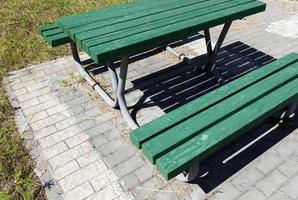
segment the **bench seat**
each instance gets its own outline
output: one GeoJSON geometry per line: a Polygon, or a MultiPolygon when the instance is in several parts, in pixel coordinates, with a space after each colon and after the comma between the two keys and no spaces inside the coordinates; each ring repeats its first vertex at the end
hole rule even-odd
{"type": "Polygon", "coordinates": [[[148,160],[157,166],[158,171],[168,180],[174,177],[211,154],[237,138],[242,134],[257,125],[276,112],[290,104],[298,101],[298,54],[292,53],[282,58],[245,75],[171,112],[162,116],[143,126],[133,131],[130,136],[132,143],[137,147],[141,149],[148,160]]]}
{"type": "Polygon", "coordinates": [[[71,42],[71,39],[66,35],[68,34],[64,33],[62,29],[56,24],[51,24],[47,25],[44,25],[39,27],[38,30],[40,34],[46,40],[50,46],[54,47],[66,44],[71,42]]]}

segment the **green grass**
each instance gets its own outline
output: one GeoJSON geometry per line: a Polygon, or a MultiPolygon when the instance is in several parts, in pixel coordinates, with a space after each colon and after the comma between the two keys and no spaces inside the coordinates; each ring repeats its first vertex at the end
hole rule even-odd
{"type": "Polygon", "coordinates": [[[0,200],[39,199],[45,199],[44,189],[42,185],[38,180],[34,173],[34,162],[30,157],[28,151],[26,150],[22,139],[17,131],[14,120],[14,110],[9,104],[4,92],[2,80],[5,75],[10,71],[19,69],[29,65],[41,62],[68,54],[68,47],[51,48],[40,38],[37,32],[38,25],[54,22],[58,17],[85,11],[115,4],[127,2],[129,0],[0,0],[0,14],[1,18],[0,23],[0,113],[0,200]]]}

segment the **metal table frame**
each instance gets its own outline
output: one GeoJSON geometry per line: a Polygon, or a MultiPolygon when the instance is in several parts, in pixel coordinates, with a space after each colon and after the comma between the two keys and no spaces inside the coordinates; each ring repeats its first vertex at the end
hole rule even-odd
{"type": "MultiPolygon", "coordinates": [[[[120,108],[123,117],[128,124],[130,128],[134,130],[140,126],[137,123],[133,118],[130,113],[127,106],[125,98],[125,87],[127,76],[127,71],[129,63],[129,56],[123,56],[121,59],[120,71],[118,75],[115,69],[114,63],[111,61],[106,61],[105,65],[108,69],[110,75],[114,97],[111,97],[101,86],[98,82],[91,77],[84,67],[81,60],[79,56],[77,47],[75,43],[70,43],[70,46],[73,58],[76,62],[79,71],[84,78],[107,104],[111,107],[116,108],[120,108]]],[[[208,60],[207,64],[204,67],[204,69],[216,78],[221,85],[225,81],[221,78],[216,69],[216,62],[219,50],[221,47],[232,23],[232,21],[227,21],[224,25],[217,41],[213,49],[212,50],[212,45],[209,28],[204,30],[205,40],[207,52],[208,60]]]]}

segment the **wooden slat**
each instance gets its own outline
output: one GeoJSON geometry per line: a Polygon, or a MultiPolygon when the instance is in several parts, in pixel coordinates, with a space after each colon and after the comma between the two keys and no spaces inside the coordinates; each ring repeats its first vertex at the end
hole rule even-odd
{"type": "Polygon", "coordinates": [[[211,127],[216,126],[216,124],[228,118],[235,113],[238,112],[254,102],[259,100],[269,93],[283,86],[283,85],[296,78],[298,74],[298,63],[296,67],[290,66],[266,78],[261,81],[250,86],[224,100],[202,112],[201,112],[177,125],[167,130],[161,134],[144,143],[142,148],[145,156],[149,159],[148,160],[154,163],[160,157],[183,143],[200,134],[211,127]]]}
{"type": "Polygon", "coordinates": [[[170,26],[179,23],[208,14],[221,11],[221,12],[226,9],[245,4],[249,2],[253,2],[255,0],[242,0],[240,5],[239,1],[223,0],[216,1],[212,0],[213,1],[209,1],[179,8],[180,9],[171,10],[153,15],[149,15],[141,18],[138,18],[121,23],[117,23],[112,25],[95,28],[93,30],[81,33],[76,34],[75,31],[70,30],[70,35],[75,35],[75,40],[80,44],[84,43],[83,48],[88,49],[95,46],[116,40],[120,38],[126,38],[130,36],[134,36],[138,37],[137,34],[141,34],[147,31],[157,30],[166,26],[170,26]]]}
{"type": "Polygon", "coordinates": [[[166,26],[156,29],[144,32],[140,34],[134,35],[109,42],[93,47],[89,48],[89,52],[87,49],[83,49],[88,52],[92,59],[96,62],[106,61],[107,60],[119,58],[122,56],[135,54],[158,46],[164,45],[168,43],[197,32],[203,29],[215,26],[223,23],[229,21],[241,18],[265,10],[265,4],[260,2],[253,2],[245,5],[239,6],[221,11],[213,13],[207,14],[203,16],[166,26]]]}
{"type": "Polygon", "coordinates": [[[157,167],[160,173],[167,179],[172,178],[180,173],[189,167],[195,162],[204,158],[225,145],[270,116],[271,115],[285,106],[298,100],[298,93],[297,88],[298,82],[297,78],[285,85],[262,98],[238,112],[207,130],[166,154],[157,160],[157,167]]]}
{"type": "Polygon", "coordinates": [[[46,39],[49,44],[53,47],[54,47],[66,44],[71,42],[71,40],[67,34],[65,33],[59,33],[61,34],[51,35],[53,36],[48,36],[46,39]]]}
{"type": "Polygon", "coordinates": [[[42,36],[47,41],[50,46],[54,47],[65,44],[71,42],[71,40],[67,34],[63,32],[63,30],[56,24],[49,24],[51,25],[47,25],[39,27],[39,32],[42,36]]]}
{"type": "Polygon", "coordinates": [[[48,25],[43,25],[38,27],[38,30],[41,35],[44,31],[48,31],[53,29],[57,29],[59,27],[55,24],[46,24],[48,25]]]}
{"type": "Polygon", "coordinates": [[[137,129],[132,132],[130,136],[132,143],[141,149],[142,144],[152,138],[158,135],[162,132],[194,115],[207,109],[211,106],[221,101],[255,83],[271,75],[293,63],[298,61],[298,54],[292,53],[255,71],[251,72],[244,76],[207,94],[177,109],[137,129]]]}
{"type": "MultiPolygon", "coordinates": [[[[147,13],[148,11],[161,8],[164,10],[172,7],[175,3],[179,2],[181,6],[189,4],[189,2],[200,1],[198,0],[183,1],[179,0],[160,1],[154,0],[139,0],[133,3],[121,4],[116,6],[100,9],[94,11],[81,14],[63,17],[58,19],[58,24],[63,25],[66,29],[67,33],[69,29],[78,27],[83,26],[87,24],[91,24],[95,22],[103,21],[118,21],[120,18],[120,21],[124,20],[131,19],[130,15],[136,16],[136,12],[139,17],[147,13]]],[[[202,1],[209,1],[207,0],[199,0],[202,1]]]]}

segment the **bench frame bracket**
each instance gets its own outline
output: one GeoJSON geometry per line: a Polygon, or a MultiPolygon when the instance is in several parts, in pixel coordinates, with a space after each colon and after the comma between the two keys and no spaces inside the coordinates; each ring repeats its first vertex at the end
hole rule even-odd
{"type": "Polygon", "coordinates": [[[112,82],[112,86],[115,98],[112,98],[100,85],[87,71],[84,67],[82,62],[79,56],[76,44],[74,43],[70,43],[70,46],[73,58],[76,62],[75,62],[80,73],[84,78],[103,99],[108,105],[114,108],[118,108],[119,107],[118,100],[116,97],[118,85],[118,77],[115,68],[114,64],[111,62],[107,62],[106,65],[109,71],[111,80],[112,82]]]}
{"type": "Polygon", "coordinates": [[[105,66],[107,67],[109,71],[112,84],[113,91],[115,98],[112,98],[100,85],[87,71],[84,67],[78,53],[77,47],[74,43],[70,43],[71,52],[79,71],[84,78],[93,88],[104,100],[108,105],[114,108],[120,108],[123,117],[128,124],[130,128],[135,129],[139,127],[139,126],[136,122],[132,117],[127,107],[125,96],[125,86],[127,77],[127,73],[129,61],[129,56],[124,56],[121,61],[119,77],[115,69],[114,63],[111,61],[107,61],[105,66]]]}
{"type": "Polygon", "coordinates": [[[224,24],[224,25],[217,41],[213,49],[212,48],[212,43],[209,29],[204,29],[204,33],[206,46],[208,59],[209,61],[205,67],[204,65],[204,70],[206,70],[215,77],[220,84],[224,84],[225,82],[223,78],[221,78],[219,73],[216,68],[216,62],[218,55],[220,49],[222,45],[231,26],[232,22],[233,21],[229,21],[224,24]]]}

